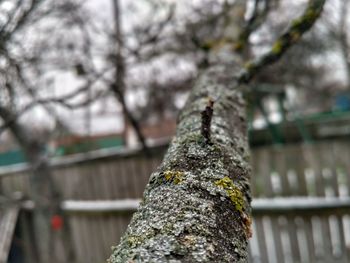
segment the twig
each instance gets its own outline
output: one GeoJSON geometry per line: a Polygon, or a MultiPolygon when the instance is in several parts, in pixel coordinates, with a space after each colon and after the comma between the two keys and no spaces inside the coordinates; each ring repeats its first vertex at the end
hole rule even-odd
{"type": "Polygon", "coordinates": [[[319,17],[322,12],[326,0],[309,0],[307,7],[303,14],[298,18],[292,21],[291,25],[286,32],[279,37],[272,46],[270,51],[254,60],[247,62],[242,72],[238,76],[238,82],[243,83],[247,83],[265,66],[271,64],[276,61],[287,51],[289,47],[298,42],[303,34],[308,31],[319,17]]]}
{"type": "Polygon", "coordinates": [[[270,10],[270,0],[254,0],[254,8],[252,14],[245,24],[242,28],[237,41],[234,46],[235,51],[239,52],[243,52],[246,48],[249,37],[253,32],[261,26],[266,19],[268,14],[270,10]],[[263,6],[262,8],[260,7],[263,6]]]}

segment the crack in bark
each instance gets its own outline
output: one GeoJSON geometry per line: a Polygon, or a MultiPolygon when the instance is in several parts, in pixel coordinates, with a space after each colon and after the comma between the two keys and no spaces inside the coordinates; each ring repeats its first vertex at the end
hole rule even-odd
{"type": "Polygon", "coordinates": [[[212,98],[208,97],[208,102],[206,107],[204,111],[201,112],[202,123],[201,124],[201,133],[205,140],[206,145],[207,144],[211,144],[211,131],[210,129],[213,112],[214,100],[213,102],[212,98]]]}

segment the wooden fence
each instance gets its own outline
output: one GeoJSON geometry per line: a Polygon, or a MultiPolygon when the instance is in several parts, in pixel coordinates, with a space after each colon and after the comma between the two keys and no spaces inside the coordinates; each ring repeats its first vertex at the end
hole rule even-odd
{"type": "MultiPolygon", "coordinates": [[[[350,140],[331,140],[311,145],[295,144],[281,147],[271,146],[252,149],[252,164],[253,168],[252,189],[254,196],[253,211],[254,215],[253,228],[253,237],[250,241],[250,262],[350,262],[350,140]]],[[[57,160],[53,161],[54,180],[58,185],[65,200],[75,200],[66,202],[66,207],[73,232],[74,246],[79,262],[104,262],[110,253],[111,244],[117,244],[129,221],[135,206],[109,206],[99,210],[68,207],[73,203],[80,200],[80,204],[90,204],[99,201],[122,200],[129,199],[133,202],[142,196],[142,192],[151,172],[160,162],[166,146],[158,146],[153,148],[151,157],[145,158],[140,151],[135,150],[95,153],[57,160]]],[[[26,194],[29,190],[26,167],[13,167],[0,172],[0,193],[8,195],[16,191],[26,194]]]]}

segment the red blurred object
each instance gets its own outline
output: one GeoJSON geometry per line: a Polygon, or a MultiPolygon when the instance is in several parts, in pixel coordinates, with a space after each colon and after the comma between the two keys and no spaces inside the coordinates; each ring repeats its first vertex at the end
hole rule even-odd
{"type": "Polygon", "coordinates": [[[51,217],[51,226],[53,230],[60,230],[63,226],[63,218],[59,215],[55,215],[51,217]]]}

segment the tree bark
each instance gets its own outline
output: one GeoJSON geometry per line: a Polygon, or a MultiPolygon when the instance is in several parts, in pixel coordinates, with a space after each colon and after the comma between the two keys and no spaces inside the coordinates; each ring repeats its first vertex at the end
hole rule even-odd
{"type": "MultiPolygon", "coordinates": [[[[249,185],[250,170],[247,138],[245,106],[242,94],[242,83],[247,83],[265,66],[276,61],[294,44],[300,39],[303,33],[310,29],[321,13],[325,0],[310,0],[303,14],[291,23],[290,27],[278,38],[268,52],[242,65],[242,60],[232,52],[232,45],[221,48],[214,54],[215,50],[210,54],[212,60],[208,68],[199,75],[188,101],[178,120],[177,132],[160,167],[151,176],[138,211],[134,215],[119,245],[113,248],[113,253],[109,259],[109,263],[131,262],[247,262],[248,254],[247,247],[248,239],[251,235],[251,197],[249,185]]],[[[238,37],[233,26],[230,35],[238,37]]],[[[230,39],[231,45],[238,39],[230,39]]],[[[233,25],[239,21],[232,21],[233,25]]]]}
{"type": "Polygon", "coordinates": [[[176,135],[171,144],[160,167],[152,174],[139,209],[134,215],[124,236],[119,246],[115,247],[109,262],[113,263],[120,262],[247,262],[247,241],[251,234],[250,225],[250,203],[251,199],[249,185],[250,169],[246,125],[245,105],[237,79],[232,76],[235,71],[235,63],[229,64],[220,61],[201,73],[193,89],[187,104],[179,117],[176,135]],[[208,142],[201,133],[202,116],[209,99],[214,101],[213,112],[210,128],[210,141],[208,142]]]}

